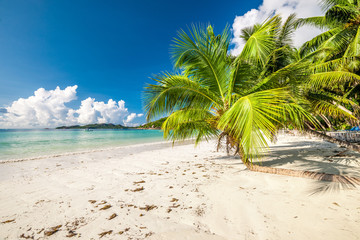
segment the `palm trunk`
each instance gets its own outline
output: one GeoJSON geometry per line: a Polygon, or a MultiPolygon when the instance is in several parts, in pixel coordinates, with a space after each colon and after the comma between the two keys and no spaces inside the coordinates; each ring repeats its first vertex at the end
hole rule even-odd
{"type": "Polygon", "coordinates": [[[322,114],[318,115],[320,116],[331,130],[332,132],[334,130],[331,123],[327,118],[325,115],[322,114]]]}
{"type": "Polygon", "coordinates": [[[333,137],[332,137],[320,132],[312,130],[304,130],[309,134],[318,137],[322,139],[339,145],[347,148],[354,151],[360,152],[360,145],[337,139],[333,137]]]}
{"type": "Polygon", "coordinates": [[[339,183],[355,185],[360,185],[360,178],[356,177],[345,176],[334,174],[321,173],[317,172],[307,171],[295,170],[278,168],[262,166],[257,165],[246,162],[248,163],[244,163],[249,170],[252,171],[266,173],[281,175],[296,177],[308,178],[323,181],[339,182],[339,183]]]}
{"type": "MultiPolygon", "coordinates": [[[[324,181],[338,182],[344,184],[356,185],[360,185],[360,178],[356,177],[345,176],[334,174],[329,174],[320,172],[306,171],[287,169],[270,167],[253,164],[246,159],[244,157],[241,153],[241,146],[238,145],[239,153],[241,159],[245,165],[250,171],[266,173],[281,175],[296,177],[308,178],[317,180],[324,181]]],[[[331,138],[331,140],[338,141],[338,140],[323,134],[319,135],[325,139],[331,138]]],[[[318,132],[311,130],[307,130],[313,132],[318,133],[318,132]]],[[[344,142],[348,145],[349,143],[344,142]]],[[[353,144],[350,146],[354,147],[353,144]]],[[[345,141],[340,141],[343,142],[345,141]]],[[[355,146],[358,147],[360,146],[355,146]]]]}

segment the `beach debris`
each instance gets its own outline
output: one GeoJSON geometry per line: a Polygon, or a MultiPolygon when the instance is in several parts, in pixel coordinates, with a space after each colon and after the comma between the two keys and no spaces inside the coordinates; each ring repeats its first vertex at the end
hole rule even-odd
{"type": "Polygon", "coordinates": [[[108,220],[112,220],[113,218],[117,217],[117,214],[115,213],[111,215],[108,220]]]}
{"type": "Polygon", "coordinates": [[[143,191],[144,189],[144,187],[139,187],[141,188],[137,188],[133,190],[130,191],[134,192],[143,191]]]}
{"type": "Polygon", "coordinates": [[[110,204],[108,204],[99,209],[101,210],[105,210],[110,208],[113,206],[110,204]]]}
{"type": "Polygon", "coordinates": [[[170,208],[169,208],[167,209],[167,213],[169,213],[173,210],[170,208]]]}
{"type": "Polygon", "coordinates": [[[201,216],[200,217],[204,215],[205,213],[204,209],[199,206],[198,206],[196,210],[195,209],[195,213],[197,216],[201,216]]]}
{"type": "Polygon", "coordinates": [[[137,182],[136,181],[132,183],[137,184],[145,183],[145,181],[143,180],[137,182]]]}
{"type": "Polygon", "coordinates": [[[26,236],[24,233],[20,235],[20,238],[29,239],[34,239],[34,236],[29,236],[31,235],[26,236]]]}
{"type": "Polygon", "coordinates": [[[36,204],[38,204],[44,202],[46,200],[40,200],[35,203],[36,204]]]}
{"type": "Polygon", "coordinates": [[[339,207],[341,206],[338,204],[339,203],[334,202],[333,203],[333,204],[339,207]]]}
{"type": "Polygon", "coordinates": [[[39,234],[46,229],[43,228],[36,233],[39,234]]]}
{"type": "Polygon", "coordinates": [[[63,225],[58,225],[54,227],[49,228],[51,229],[47,231],[44,231],[44,235],[46,236],[50,236],[54,234],[59,231],[59,230],[62,226],[63,225]]]}
{"type": "Polygon", "coordinates": [[[149,236],[153,235],[153,232],[150,232],[145,234],[145,238],[149,237],[149,236]]]}
{"type": "Polygon", "coordinates": [[[144,207],[139,207],[139,209],[143,210],[148,211],[158,208],[157,206],[153,205],[147,205],[144,207]]]}
{"type": "Polygon", "coordinates": [[[105,231],[97,235],[101,236],[99,237],[101,238],[105,236],[105,235],[109,235],[114,231],[112,230],[108,230],[110,231],[105,231]]]}
{"type": "Polygon", "coordinates": [[[172,189],[173,187],[174,186],[169,186],[169,189],[172,189]]]}
{"type": "Polygon", "coordinates": [[[130,230],[130,228],[126,228],[122,231],[119,231],[118,234],[120,234],[120,235],[130,230]]]}
{"type": "Polygon", "coordinates": [[[88,200],[88,202],[90,202],[92,204],[96,203],[96,200],[88,200]]]}
{"type": "Polygon", "coordinates": [[[3,224],[10,223],[15,221],[15,219],[10,219],[12,220],[8,220],[1,222],[3,224]]]}
{"type": "Polygon", "coordinates": [[[67,233],[66,237],[70,238],[75,236],[78,235],[75,231],[71,230],[69,230],[68,235],[67,233]]]}
{"type": "Polygon", "coordinates": [[[174,198],[173,197],[171,201],[170,199],[170,202],[176,202],[180,199],[174,198]]]}
{"type": "Polygon", "coordinates": [[[171,207],[170,205],[169,208],[177,208],[181,205],[180,204],[176,205],[174,203],[171,207]]]}
{"type": "Polygon", "coordinates": [[[145,214],[141,214],[138,216],[142,217],[146,215],[145,214]]]}
{"type": "Polygon", "coordinates": [[[95,186],[93,184],[92,186],[84,189],[85,190],[90,191],[95,189],[95,186]]]}
{"type": "Polygon", "coordinates": [[[80,217],[82,218],[77,218],[72,222],[68,222],[65,224],[66,230],[69,233],[65,236],[68,237],[68,238],[76,236],[80,237],[82,235],[79,233],[74,232],[81,226],[87,225],[84,217],[80,217]]]}

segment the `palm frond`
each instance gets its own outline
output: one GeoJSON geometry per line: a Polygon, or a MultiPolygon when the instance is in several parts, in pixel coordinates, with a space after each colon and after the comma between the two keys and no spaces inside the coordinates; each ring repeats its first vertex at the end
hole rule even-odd
{"type": "Polygon", "coordinates": [[[350,19],[358,15],[359,14],[359,10],[353,6],[349,5],[341,4],[337,4],[328,9],[325,15],[325,18],[330,21],[335,21],[341,23],[347,23],[349,19],[350,19]]]}
{"type": "Polygon", "coordinates": [[[348,69],[356,70],[359,68],[360,62],[360,58],[358,57],[341,57],[343,58],[338,58],[336,59],[314,64],[310,67],[310,70],[315,73],[324,72],[328,72],[345,69],[350,68],[348,69]]]}
{"type": "Polygon", "coordinates": [[[277,42],[277,48],[280,48],[286,45],[288,45],[290,48],[293,42],[292,39],[292,37],[295,31],[295,28],[298,23],[297,24],[296,14],[294,13],[288,17],[282,26],[279,32],[277,42]]]}
{"type": "Polygon", "coordinates": [[[359,56],[360,54],[360,27],[359,25],[356,29],[356,33],[354,38],[353,39],[353,40],[348,46],[344,54],[344,57],[357,56],[359,56]]]}
{"type": "Polygon", "coordinates": [[[175,67],[179,69],[182,67],[186,75],[194,76],[200,79],[204,82],[204,85],[208,86],[211,91],[217,92],[224,98],[224,92],[227,84],[228,76],[230,73],[227,52],[230,41],[230,34],[228,26],[225,28],[221,35],[215,36],[211,26],[203,27],[193,25],[189,33],[189,34],[182,30],[178,34],[178,38],[175,38],[172,47],[171,52],[175,67]]]}
{"type": "Polygon", "coordinates": [[[188,109],[182,109],[175,112],[170,115],[163,124],[162,128],[164,131],[164,137],[174,142],[179,140],[183,140],[195,137],[195,142],[196,144],[203,140],[208,140],[218,135],[220,132],[209,123],[214,116],[212,113],[207,110],[203,109],[196,109],[190,108],[188,109]]]}
{"type": "Polygon", "coordinates": [[[145,109],[147,113],[147,119],[150,120],[163,115],[167,115],[176,110],[186,107],[200,106],[206,109],[216,105],[221,104],[221,99],[207,88],[201,85],[197,79],[181,75],[164,73],[164,74],[156,76],[153,80],[157,82],[157,84],[149,84],[145,87],[144,100],[145,109]]]}
{"type": "Polygon", "coordinates": [[[320,0],[320,6],[321,6],[323,11],[327,11],[328,10],[332,7],[336,5],[345,5],[349,4],[349,0],[320,0]]]}
{"type": "Polygon", "coordinates": [[[257,28],[255,30],[248,39],[240,55],[242,58],[250,60],[260,64],[260,65],[264,65],[267,57],[273,50],[275,46],[275,42],[274,39],[278,30],[279,32],[279,27],[281,22],[281,18],[277,15],[267,20],[263,23],[257,28]]]}
{"type": "Polygon", "coordinates": [[[300,18],[296,21],[295,26],[296,30],[297,29],[303,26],[309,26],[316,27],[322,30],[325,30],[329,28],[329,25],[331,25],[325,17],[326,16],[315,16],[317,17],[300,18]]]}
{"type": "Polygon", "coordinates": [[[261,91],[239,98],[229,110],[223,114],[219,121],[218,126],[219,128],[235,138],[238,139],[239,143],[242,147],[244,157],[250,161],[262,155],[268,146],[268,141],[275,133],[277,129],[275,123],[278,123],[278,119],[281,119],[282,107],[286,102],[289,97],[289,92],[285,89],[270,89],[272,90],[261,91]]]}
{"type": "Polygon", "coordinates": [[[258,79],[260,70],[257,65],[255,65],[239,56],[233,61],[232,66],[232,72],[229,83],[228,87],[228,91],[227,95],[229,99],[228,102],[230,102],[231,97],[234,92],[243,95],[244,92],[255,85],[258,79]]]}
{"type": "Polygon", "coordinates": [[[343,85],[344,84],[360,83],[360,76],[356,74],[350,72],[344,71],[333,71],[329,72],[325,72],[317,73],[311,75],[308,82],[310,86],[311,86],[316,89],[326,87],[330,89],[334,89],[339,87],[339,84],[343,85]]]}

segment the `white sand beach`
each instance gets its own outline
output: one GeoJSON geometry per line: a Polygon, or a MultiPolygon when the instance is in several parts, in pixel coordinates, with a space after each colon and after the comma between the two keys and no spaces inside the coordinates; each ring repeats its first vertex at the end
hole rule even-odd
{"type": "MultiPolygon", "coordinates": [[[[168,143],[157,143],[123,147],[100,151],[17,162],[0,163],[0,239],[136,239],[170,240],[270,239],[360,239],[360,187],[331,182],[324,182],[310,179],[253,172],[247,170],[238,158],[226,155],[223,151],[216,152],[215,141],[201,144],[195,148],[193,144],[177,145],[173,147],[168,143]]],[[[333,144],[314,138],[287,135],[279,137],[278,143],[273,145],[268,158],[264,160],[263,165],[283,168],[316,171],[354,176],[360,176],[360,154],[340,148],[333,144]]]]}

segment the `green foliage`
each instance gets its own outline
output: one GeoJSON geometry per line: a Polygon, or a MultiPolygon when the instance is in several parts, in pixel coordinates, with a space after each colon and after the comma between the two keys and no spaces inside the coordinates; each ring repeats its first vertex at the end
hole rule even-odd
{"type": "Polygon", "coordinates": [[[164,117],[155,121],[150,122],[142,125],[136,128],[151,128],[160,129],[162,125],[167,118],[168,117],[164,117]]]}
{"type": "Polygon", "coordinates": [[[309,65],[300,61],[296,61],[291,39],[296,23],[295,15],[291,15],[282,25],[280,16],[275,16],[258,25],[243,31],[243,38],[247,40],[243,52],[237,57],[228,55],[229,49],[230,33],[227,27],[221,34],[216,36],[211,25],[205,26],[192,26],[188,33],[184,31],[180,31],[172,46],[172,57],[175,67],[180,72],[175,74],[165,73],[152,77],[156,84],[149,84],[145,87],[144,98],[148,121],[164,114],[169,116],[162,126],[165,137],[173,141],[181,140],[192,137],[196,139],[196,143],[202,140],[215,137],[222,138],[226,136],[227,142],[238,150],[244,162],[250,161],[262,155],[268,144],[279,128],[288,123],[295,127],[302,128],[304,121],[314,122],[311,116],[299,105],[294,97],[299,94],[301,85],[307,76],[309,65]]]}
{"type": "Polygon", "coordinates": [[[345,121],[348,125],[355,124],[359,118],[359,97],[356,92],[360,85],[359,67],[360,45],[360,5],[358,1],[346,0],[322,0],[321,4],[325,12],[324,16],[301,19],[298,22],[298,27],[306,24],[318,27],[327,31],[307,42],[302,46],[300,51],[303,58],[312,63],[311,70],[312,74],[308,81],[308,85],[304,90],[304,95],[311,104],[310,108],[314,115],[318,115],[329,119],[334,123],[338,124],[345,121]]]}
{"type": "Polygon", "coordinates": [[[344,129],[358,121],[360,114],[360,76],[358,75],[360,67],[360,2],[351,0],[322,0],[321,4],[325,12],[324,16],[299,19],[293,14],[284,21],[277,15],[270,17],[262,23],[243,29],[240,37],[246,42],[242,51],[238,57],[229,55],[230,32],[227,26],[220,35],[215,35],[212,26],[192,26],[188,32],[181,30],[174,40],[171,51],[176,73],[163,73],[152,78],[156,82],[146,85],[144,95],[145,109],[149,120],[165,115],[169,116],[162,124],[165,137],[173,141],[195,138],[197,143],[202,140],[216,137],[220,139],[226,138],[227,144],[236,149],[246,163],[260,157],[266,150],[269,142],[276,134],[279,128],[286,127],[293,129],[316,128],[320,126],[333,128],[332,123],[344,129]],[[299,49],[292,47],[292,35],[295,29],[304,25],[317,26],[325,31],[306,43],[299,49]]]}

